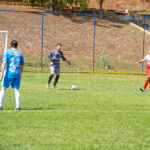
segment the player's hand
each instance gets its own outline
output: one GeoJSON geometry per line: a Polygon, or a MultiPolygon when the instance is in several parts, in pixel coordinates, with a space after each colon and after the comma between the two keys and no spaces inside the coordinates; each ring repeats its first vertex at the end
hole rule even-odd
{"type": "Polygon", "coordinates": [[[139,63],[140,62],[136,62],[135,65],[138,65],[139,63]]]}
{"type": "Polygon", "coordinates": [[[68,60],[68,64],[71,65],[71,64],[68,60]]]}
{"type": "Polygon", "coordinates": [[[1,74],[0,76],[0,80],[1,82],[3,78],[3,74],[1,74]]]}

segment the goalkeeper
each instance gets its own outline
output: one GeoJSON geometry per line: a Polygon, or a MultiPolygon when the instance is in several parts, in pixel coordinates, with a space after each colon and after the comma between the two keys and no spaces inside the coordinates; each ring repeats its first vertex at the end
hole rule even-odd
{"type": "Polygon", "coordinates": [[[56,85],[59,79],[60,75],[60,58],[61,58],[70,65],[72,64],[64,57],[62,50],[61,52],[61,45],[60,43],[58,44],[57,45],[56,49],[53,50],[48,54],[48,58],[50,59],[50,65],[51,75],[49,77],[48,82],[46,86],[48,89],[50,84],[50,83],[54,75],[55,73],[56,75],[56,76],[53,86],[53,88],[56,88],[56,85]]]}
{"type": "Polygon", "coordinates": [[[135,64],[144,63],[145,60],[147,63],[147,78],[143,87],[144,88],[140,88],[141,91],[144,92],[149,82],[150,85],[150,48],[149,50],[149,54],[146,55],[143,59],[138,61],[139,62],[135,62],[137,63],[135,64]]]}

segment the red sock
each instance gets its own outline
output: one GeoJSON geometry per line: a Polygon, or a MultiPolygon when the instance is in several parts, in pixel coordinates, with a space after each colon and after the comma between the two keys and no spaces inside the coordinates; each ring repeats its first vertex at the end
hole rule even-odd
{"type": "Polygon", "coordinates": [[[146,88],[148,84],[148,80],[146,80],[143,88],[146,89],[146,88]]]}

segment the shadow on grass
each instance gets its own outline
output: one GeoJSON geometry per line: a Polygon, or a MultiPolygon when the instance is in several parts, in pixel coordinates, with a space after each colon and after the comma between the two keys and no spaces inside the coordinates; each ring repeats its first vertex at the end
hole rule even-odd
{"type": "Polygon", "coordinates": [[[74,90],[62,88],[60,88],[56,90],[62,90],[66,91],[64,90],[68,91],[66,90],[71,91],[83,91],[87,89],[78,89],[74,90]]]}
{"type": "Polygon", "coordinates": [[[38,107],[40,108],[22,108],[19,110],[12,109],[10,108],[6,108],[5,110],[5,108],[2,110],[0,112],[11,111],[17,112],[24,111],[34,111],[47,110],[47,111],[54,110],[58,110],[55,108],[44,108],[38,107]]]}
{"type": "Polygon", "coordinates": [[[34,111],[47,110],[58,110],[55,108],[44,108],[38,107],[40,108],[23,108],[19,110],[23,111],[34,110],[34,111]]]}

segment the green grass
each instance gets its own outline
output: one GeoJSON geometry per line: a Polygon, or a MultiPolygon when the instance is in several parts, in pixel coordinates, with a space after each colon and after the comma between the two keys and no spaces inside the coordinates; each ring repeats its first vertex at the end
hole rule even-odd
{"type": "Polygon", "coordinates": [[[146,150],[150,149],[150,138],[149,134],[150,128],[150,90],[148,87],[144,94],[139,91],[139,87],[143,86],[145,80],[145,76],[135,75],[121,75],[99,74],[87,74],[67,73],[69,74],[62,73],[59,81],[57,90],[52,89],[46,89],[45,87],[49,74],[45,73],[42,74],[38,73],[24,73],[22,78],[21,89],[21,111],[14,111],[15,105],[14,94],[11,88],[7,90],[3,109],[0,113],[0,150],[146,150]],[[77,85],[78,90],[72,92],[70,89],[73,84],[77,85]]]}

